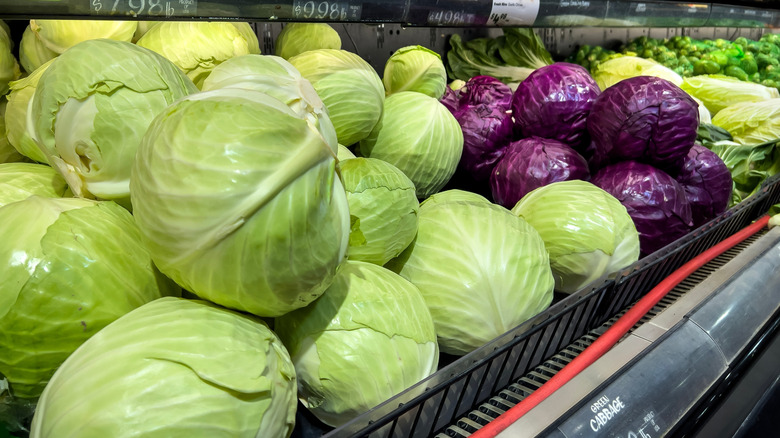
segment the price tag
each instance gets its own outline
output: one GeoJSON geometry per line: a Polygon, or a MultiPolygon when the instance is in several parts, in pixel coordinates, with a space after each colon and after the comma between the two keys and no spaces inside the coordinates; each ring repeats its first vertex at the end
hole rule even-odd
{"type": "Polygon", "coordinates": [[[540,1],[536,0],[493,0],[489,23],[498,26],[532,26],[539,12],[540,1]]]}
{"type": "Polygon", "coordinates": [[[156,17],[189,16],[196,15],[197,7],[197,0],[89,0],[90,4],[90,13],[94,15],[123,15],[135,17],[147,16],[156,17]]]}
{"type": "Polygon", "coordinates": [[[433,26],[461,26],[474,24],[475,20],[475,14],[463,11],[441,10],[433,10],[429,12],[427,23],[433,26]]]}
{"type": "Polygon", "coordinates": [[[312,0],[308,1],[298,0],[293,1],[293,17],[296,19],[311,20],[334,21],[356,21],[360,20],[362,8],[362,4],[353,5],[346,1],[318,1],[312,0]]]}
{"type": "Polygon", "coordinates": [[[586,8],[590,7],[590,1],[584,0],[561,0],[559,4],[559,8],[586,8]]]}

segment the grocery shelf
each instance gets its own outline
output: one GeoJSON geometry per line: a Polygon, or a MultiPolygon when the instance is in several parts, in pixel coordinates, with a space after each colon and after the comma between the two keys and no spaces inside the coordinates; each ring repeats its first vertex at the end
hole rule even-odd
{"type": "Polygon", "coordinates": [[[370,23],[396,23],[408,26],[445,27],[499,27],[514,26],[537,27],[579,27],[584,26],[645,27],[705,26],[728,27],[780,27],[780,1],[729,2],[626,1],[616,0],[360,0],[288,0],[275,2],[244,0],[210,1],[196,0],[30,0],[21,2],[13,0],[0,0],[0,18],[10,19],[53,18],[116,18],[150,20],[162,19],[197,20],[238,19],[250,21],[306,21],[370,23]]]}

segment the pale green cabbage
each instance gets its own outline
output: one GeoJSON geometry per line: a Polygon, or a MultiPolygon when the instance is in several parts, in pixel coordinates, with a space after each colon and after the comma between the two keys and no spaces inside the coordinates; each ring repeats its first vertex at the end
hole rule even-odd
{"type": "Polygon", "coordinates": [[[139,21],[137,28],[132,38],[132,42],[137,42],[144,35],[153,27],[162,21],[139,21]]]}
{"type": "Polygon", "coordinates": [[[439,54],[423,46],[415,45],[401,48],[395,51],[386,62],[383,78],[383,82],[387,95],[405,91],[416,91],[437,99],[443,97],[447,84],[447,75],[446,70],[439,54]]]}
{"type": "Polygon", "coordinates": [[[600,188],[588,182],[575,180],[549,184],[529,192],[513,207],[512,212],[523,219],[538,231],[548,252],[557,292],[572,293],[592,283],[599,278],[613,274],[637,261],[639,257],[639,236],[634,224],[626,209],[616,198],[600,188]]]}
{"type": "Polygon", "coordinates": [[[103,38],[118,41],[130,42],[137,27],[137,22],[130,20],[120,20],[116,21],[104,20],[30,20],[29,27],[45,47],[56,54],[62,54],[68,49],[83,41],[103,38]]]}
{"type": "Polygon", "coordinates": [[[109,323],[140,305],[165,295],[178,294],[179,290],[156,270],[130,213],[113,202],[101,202],[77,198],[48,198],[34,196],[0,207],[0,222],[8,232],[0,249],[3,279],[0,283],[0,373],[7,378],[15,397],[32,398],[39,396],[55,370],[77,347],[109,323]]]}
{"type": "Polygon", "coordinates": [[[38,37],[36,33],[32,31],[31,27],[28,25],[23,33],[20,43],[20,51],[19,56],[20,62],[24,70],[28,73],[32,73],[45,63],[58,56],[59,54],[47,48],[44,44],[38,37]]]}
{"type": "Polygon", "coordinates": [[[683,78],[677,73],[653,60],[632,56],[620,56],[600,63],[591,73],[593,77],[602,91],[622,80],[638,76],[653,76],[668,80],[679,87],[683,82],[683,78]]]}
{"type": "Polygon", "coordinates": [[[259,319],[202,301],[169,297],[146,304],[120,318],[97,333],[68,358],[51,380],[41,397],[31,427],[30,438],[83,438],[178,437],[197,438],[230,437],[252,438],[263,437],[289,437],[294,426],[296,407],[295,372],[288,353],[275,334],[259,319]]]}
{"type": "Polygon", "coordinates": [[[529,319],[548,307],[552,301],[554,281],[547,252],[539,233],[526,222],[501,206],[476,200],[459,201],[451,198],[442,202],[436,202],[437,194],[422,203],[419,212],[418,233],[414,242],[397,258],[390,261],[386,266],[410,281],[419,288],[433,317],[441,352],[460,355],[468,353],[529,319]]]}
{"type": "Polygon", "coordinates": [[[202,87],[203,91],[227,88],[234,88],[252,90],[262,92],[283,102],[299,115],[314,123],[333,150],[337,151],[338,143],[336,133],[324,104],[309,81],[303,77],[289,62],[277,56],[250,54],[232,58],[218,65],[205,80],[202,87]]]}
{"type": "Polygon", "coordinates": [[[152,50],[164,56],[185,72],[197,87],[201,88],[203,82],[217,65],[233,57],[249,54],[260,54],[260,49],[258,39],[247,22],[184,22],[166,21],[149,29],[137,42],[139,46],[152,50]]]}
{"type": "Polygon", "coordinates": [[[190,80],[171,62],[151,51],[127,42],[99,39],[85,41],[73,47],[55,59],[40,77],[28,115],[35,125],[33,138],[46,155],[48,162],[62,174],[76,196],[114,200],[129,208],[129,187],[130,167],[141,139],[154,117],[172,102],[197,90],[190,80]],[[87,62],[91,68],[85,68],[87,62]]]}
{"type": "Polygon", "coordinates": [[[401,253],[413,240],[417,231],[417,217],[419,206],[414,185],[410,179],[394,166],[381,160],[370,158],[355,158],[341,163],[341,173],[346,191],[351,219],[351,228],[348,255],[349,259],[383,265],[401,253]]]}
{"type": "Polygon", "coordinates": [[[7,96],[8,105],[5,117],[8,140],[19,153],[35,161],[49,164],[46,156],[34,140],[35,120],[30,117],[33,97],[41,76],[52,62],[54,58],[44,63],[28,76],[10,84],[10,92],[7,96]]]}
{"type": "Polygon", "coordinates": [[[742,102],[726,107],[713,117],[712,123],[728,131],[732,136],[734,141],[744,145],[754,145],[780,139],[780,97],[756,102],[742,102]]]}
{"type": "Polygon", "coordinates": [[[454,174],[461,157],[463,146],[463,134],[459,123],[446,107],[436,99],[417,92],[401,92],[388,96],[385,101],[383,118],[368,138],[360,142],[360,155],[381,160],[391,163],[405,173],[414,183],[418,197],[423,199],[441,190],[454,174]]]}
{"type": "Polygon", "coordinates": [[[337,157],[339,162],[349,159],[356,158],[355,154],[349,149],[345,146],[344,145],[338,144],[337,157]]]}
{"type": "Polygon", "coordinates": [[[689,94],[703,102],[711,114],[715,115],[723,109],[731,105],[742,102],[757,102],[780,97],[779,89],[772,87],[768,87],[758,84],[744,81],[724,75],[701,75],[685,78],[680,87],[689,94]]]}
{"type": "Polygon", "coordinates": [[[349,232],[349,210],[343,185],[337,175],[335,154],[315,126],[280,101],[260,92],[229,88],[195,94],[173,104],[154,120],[140,145],[133,168],[130,187],[135,216],[154,259],[160,269],[186,289],[215,303],[263,316],[278,316],[311,303],[327,288],[346,255],[349,232]]]}
{"type": "Polygon", "coordinates": [[[310,305],[275,320],[275,329],[290,352],[299,382],[299,399],[310,411],[327,425],[338,426],[408,388],[436,371],[438,362],[438,349],[433,321],[419,290],[412,284],[385,268],[364,262],[348,261],[340,271],[333,283],[322,297],[310,305]]]}
{"type": "Polygon", "coordinates": [[[52,168],[46,165],[30,163],[5,163],[0,165],[0,207],[14,202],[23,200],[34,195],[54,198],[63,197],[67,189],[67,185],[63,178],[52,168]]]}
{"type": "Polygon", "coordinates": [[[24,160],[26,158],[19,153],[13,146],[8,139],[5,119],[5,115],[7,111],[7,101],[4,96],[0,96],[0,163],[12,163],[24,160]]]}
{"type": "Polygon", "coordinates": [[[289,59],[290,63],[312,84],[325,105],[336,131],[339,143],[348,146],[358,142],[369,135],[382,116],[384,93],[384,87],[375,70],[365,61],[357,55],[348,51],[331,49],[318,49],[304,52],[289,59]]]}
{"type": "Polygon", "coordinates": [[[8,92],[8,83],[20,77],[20,71],[18,63],[12,52],[14,44],[8,31],[8,26],[0,19],[0,97],[8,92]]]}
{"type": "Polygon", "coordinates": [[[342,45],[340,37],[337,31],[327,23],[288,23],[282,29],[277,38],[275,46],[275,54],[285,59],[289,59],[301,53],[312,50],[323,49],[341,49],[342,45]]]}

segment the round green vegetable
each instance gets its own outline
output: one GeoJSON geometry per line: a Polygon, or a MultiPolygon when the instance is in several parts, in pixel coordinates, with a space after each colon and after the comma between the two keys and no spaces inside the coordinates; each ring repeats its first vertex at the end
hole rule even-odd
{"type": "Polygon", "coordinates": [[[323,49],[341,49],[342,45],[340,37],[336,30],[327,23],[289,23],[284,26],[276,40],[275,49],[275,54],[285,59],[289,59],[301,53],[312,50],[323,49]]]}
{"type": "Polygon", "coordinates": [[[395,51],[386,62],[384,72],[383,81],[387,95],[405,91],[416,91],[437,99],[443,96],[447,83],[447,77],[446,70],[439,54],[422,46],[416,45],[401,48],[395,51]]]}
{"type": "Polygon", "coordinates": [[[30,163],[2,163],[0,167],[0,207],[14,202],[23,200],[34,195],[53,198],[62,197],[67,189],[67,185],[63,178],[52,168],[45,165],[30,163]]]}

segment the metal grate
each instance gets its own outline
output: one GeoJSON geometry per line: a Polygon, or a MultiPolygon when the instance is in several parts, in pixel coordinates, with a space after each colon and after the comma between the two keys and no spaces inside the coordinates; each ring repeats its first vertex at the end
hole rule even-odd
{"type": "MultiPolygon", "coordinates": [[[[626,308],[603,324],[584,335],[480,405],[437,434],[436,438],[463,438],[467,437],[521,401],[550,379],[618,320],[629,309],[626,308]]],[[[752,236],[707,263],[690,275],[669,292],[645,315],[630,329],[629,333],[641,326],[666,309],[748,247],[767,232],[763,231],[752,236]]]]}

